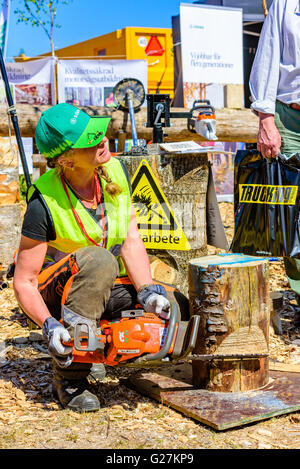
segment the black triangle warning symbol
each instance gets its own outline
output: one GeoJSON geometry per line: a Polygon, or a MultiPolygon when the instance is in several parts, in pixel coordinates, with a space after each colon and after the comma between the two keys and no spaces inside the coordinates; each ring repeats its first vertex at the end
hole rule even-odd
{"type": "Polygon", "coordinates": [[[171,208],[166,198],[161,190],[149,165],[146,160],[142,160],[133,177],[131,182],[132,188],[132,201],[135,209],[138,227],[141,236],[147,249],[154,249],[183,250],[191,250],[190,245],[171,208]]]}

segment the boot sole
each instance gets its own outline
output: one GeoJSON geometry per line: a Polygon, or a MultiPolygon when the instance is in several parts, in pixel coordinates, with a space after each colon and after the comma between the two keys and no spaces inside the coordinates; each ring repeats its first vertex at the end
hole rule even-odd
{"type": "Polygon", "coordinates": [[[69,409],[76,412],[81,413],[90,412],[94,412],[99,411],[101,407],[100,404],[96,406],[92,406],[88,408],[84,409],[81,408],[75,405],[70,405],[70,403],[63,405],[60,400],[57,392],[53,386],[52,392],[53,396],[58,403],[65,409],[69,409]]]}

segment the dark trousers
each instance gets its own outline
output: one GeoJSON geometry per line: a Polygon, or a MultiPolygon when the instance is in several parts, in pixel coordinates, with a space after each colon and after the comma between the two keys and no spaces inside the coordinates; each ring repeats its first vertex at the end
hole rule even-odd
{"type": "MultiPolygon", "coordinates": [[[[281,153],[289,156],[295,153],[300,153],[300,111],[294,109],[282,103],[277,101],[276,106],[275,119],[275,123],[281,136],[281,153]]],[[[290,258],[284,258],[286,274],[291,288],[296,294],[300,296],[300,259],[290,258]]]]}
{"type": "MultiPolygon", "coordinates": [[[[121,311],[129,309],[135,309],[137,305],[137,292],[128,277],[118,278],[119,269],[116,259],[109,251],[97,246],[82,248],[43,270],[38,277],[38,289],[52,316],[59,320],[61,319],[62,305],[82,317],[94,322],[96,329],[100,318],[112,319],[120,316],[121,311]]],[[[54,374],[70,380],[77,379],[82,379],[88,375],[92,365],[83,363],[72,363],[70,367],[61,370],[53,360],[54,374]]],[[[159,282],[155,282],[163,284],[167,291],[167,295],[170,302],[176,301],[180,311],[182,319],[187,319],[189,315],[189,303],[187,298],[172,286],[159,282]]],[[[68,328],[71,336],[73,331],[68,328]]]]}
{"type": "MultiPolygon", "coordinates": [[[[38,288],[52,316],[59,320],[61,319],[61,307],[64,305],[78,315],[96,322],[103,318],[110,319],[119,317],[121,311],[135,308],[137,304],[137,292],[128,277],[118,278],[118,264],[114,256],[108,250],[95,246],[82,248],[64,258],[60,261],[51,265],[41,272],[38,278],[38,288]]],[[[189,308],[188,299],[173,286],[160,282],[154,282],[161,284],[165,287],[169,301],[177,303],[183,320],[189,317],[189,308]]]]}

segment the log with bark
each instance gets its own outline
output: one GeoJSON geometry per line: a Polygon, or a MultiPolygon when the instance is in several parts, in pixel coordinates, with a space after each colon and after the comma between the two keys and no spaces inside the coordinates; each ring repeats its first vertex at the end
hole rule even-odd
{"type": "Polygon", "coordinates": [[[197,314],[201,316],[199,333],[194,354],[205,355],[207,360],[193,360],[193,384],[197,387],[211,391],[226,392],[240,392],[259,388],[267,384],[269,379],[268,360],[270,302],[269,293],[269,279],[268,260],[236,254],[208,256],[191,260],[189,264],[189,291],[190,315],[197,314]]]}
{"type": "MultiPolygon", "coordinates": [[[[258,127],[258,118],[248,109],[224,109],[216,110],[217,126],[217,135],[220,141],[243,142],[256,142],[258,127]]],[[[121,131],[124,138],[124,130],[128,138],[131,138],[131,128],[129,115],[120,110],[114,110],[104,107],[89,106],[81,108],[91,115],[106,115],[112,117],[107,133],[107,137],[111,140],[118,139],[121,131]]],[[[20,129],[22,137],[34,137],[35,129],[42,112],[50,106],[41,106],[24,104],[20,104],[16,106],[20,129]]],[[[205,139],[195,133],[188,131],[187,126],[187,119],[181,118],[171,119],[172,127],[164,128],[165,138],[165,142],[190,140],[199,141],[204,141],[205,139]]],[[[143,108],[135,114],[138,137],[148,141],[152,139],[152,129],[144,127],[147,120],[146,108],[143,108]]],[[[0,107],[0,136],[5,136],[9,135],[7,109],[3,103],[0,107]]],[[[188,111],[187,109],[179,108],[171,108],[171,112],[179,112],[188,111]]]]}
{"type": "Polygon", "coordinates": [[[17,151],[17,147],[15,143],[9,139],[2,139],[0,136],[0,263],[6,268],[12,261],[13,255],[19,245],[21,226],[21,211],[19,203],[20,199],[19,182],[19,173],[17,151]]]}

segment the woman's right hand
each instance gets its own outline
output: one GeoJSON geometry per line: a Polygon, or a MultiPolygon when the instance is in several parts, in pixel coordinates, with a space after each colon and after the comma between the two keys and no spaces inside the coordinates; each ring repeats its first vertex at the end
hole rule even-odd
{"type": "Polygon", "coordinates": [[[257,148],[261,153],[264,158],[275,158],[280,153],[281,143],[281,137],[279,132],[275,124],[274,115],[270,114],[259,113],[259,130],[257,140],[257,148]]]}
{"type": "Polygon", "coordinates": [[[68,343],[71,339],[70,335],[67,329],[58,321],[54,317],[50,317],[45,320],[42,328],[43,336],[47,342],[48,348],[50,354],[60,367],[64,368],[69,367],[73,360],[72,347],[68,347],[63,344],[63,342],[68,343]]]}

